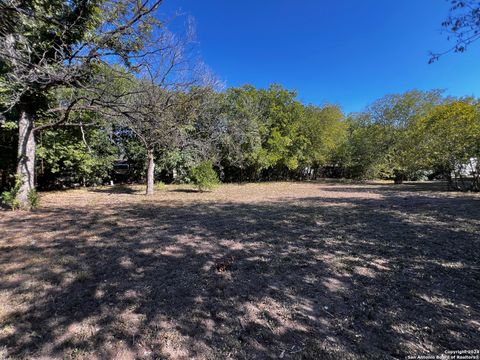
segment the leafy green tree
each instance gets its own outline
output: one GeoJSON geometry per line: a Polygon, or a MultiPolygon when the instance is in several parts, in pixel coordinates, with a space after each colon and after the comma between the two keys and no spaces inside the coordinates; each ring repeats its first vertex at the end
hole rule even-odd
{"type": "Polygon", "coordinates": [[[474,190],[480,190],[479,176],[480,142],[480,112],[479,103],[470,98],[465,99],[454,100],[438,106],[427,116],[421,119],[419,126],[419,131],[422,135],[421,148],[422,159],[425,165],[434,168],[440,168],[444,170],[451,182],[452,180],[451,175],[459,178],[462,183],[464,179],[463,171],[467,165],[473,167],[473,173],[469,175],[474,179],[471,188],[474,190]]]}
{"type": "Polygon", "coordinates": [[[8,112],[14,109],[17,116],[19,138],[17,175],[23,181],[17,196],[22,207],[28,208],[28,193],[34,189],[36,145],[35,134],[46,128],[57,126],[67,122],[72,111],[78,106],[91,107],[94,103],[93,98],[85,99],[87,93],[98,96],[92,87],[97,83],[90,81],[99,65],[110,66],[116,62],[128,67],[139,61],[145,42],[159,23],[152,17],[162,1],[156,0],[141,2],[130,0],[117,1],[85,0],[73,1],[49,0],[27,1],[5,0],[0,3],[0,110],[8,112]],[[70,92],[71,98],[66,101],[58,102],[58,91],[79,89],[83,89],[79,97],[74,91],[70,92]],[[51,123],[38,123],[45,118],[44,114],[58,114],[51,123]]]}
{"type": "Polygon", "coordinates": [[[354,154],[352,158],[355,176],[370,178],[374,177],[392,179],[399,183],[410,176],[419,169],[418,152],[414,150],[416,136],[415,132],[417,128],[415,124],[424,117],[442,101],[441,92],[437,91],[424,92],[415,90],[400,94],[388,95],[376,101],[367,107],[366,111],[352,117],[351,150],[354,154]]]}
{"type": "Polygon", "coordinates": [[[212,118],[215,122],[208,127],[211,129],[209,137],[215,140],[213,143],[217,151],[217,156],[224,172],[225,180],[243,181],[246,179],[253,179],[258,170],[256,161],[262,148],[262,140],[260,131],[261,119],[260,111],[259,92],[253,86],[248,85],[238,88],[230,88],[216,101],[220,106],[216,107],[212,118]]]}
{"type": "Polygon", "coordinates": [[[347,124],[341,109],[337,106],[326,105],[322,107],[310,106],[305,107],[301,120],[301,124],[300,133],[306,138],[307,144],[304,153],[306,165],[316,170],[322,166],[333,165],[336,161],[336,156],[347,139],[347,124]]]}
{"type": "Polygon", "coordinates": [[[367,119],[368,114],[354,114],[347,119],[349,126],[347,136],[347,141],[342,150],[341,162],[346,169],[346,175],[353,178],[362,179],[374,178],[380,176],[378,169],[378,165],[384,156],[384,150],[378,146],[382,144],[384,136],[384,130],[381,125],[369,123],[367,119]]]}
{"type": "Polygon", "coordinates": [[[158,151],[156,158],[157,159],[156,166],[156,177],[161,178],[169,182],[182,183],[187,183],[191,182],[190,176],[190,172],[193,167],[201,161],[202,163],[203,155],[198,153],[197,149],[193,147],[189,147],[187,143],[185,147],[179,148],[179,147],[161,151],[158,151]]]}
{"type": "Polygon", "coordinates": [[[94,185],[102,183],[105,180],[109,179],[114,161],[117,157],[118,149],[108,138],[108,134],[105,129],[87,128],[84,130],[78,127],[65,127],[67,128],[50,129],[42,132],[37,148],[38,161],[40,170],[38,173],[38,182],[47,185],[55,179],[62,179],[66,185],[77,183],[85,185],[94,185]]]}
{"type": "Polygon", "coordinates": [[[416,123],[422,118],[428,115],[436,106],[442,102],[442,91],[430,91],[426,92],[413,90],[399,95],[395,95],[386,98],[387,102],[379,115],[381,124],[385,125],[387,140],[387,149],[381,165],[385,169],[384,174],[388,177],[393,177],[397,183],[401,183],[405,179],[411,176],[420,169],[420,164],[418,160],[418,152],[416,148],[418,137],[416,123]]]}
{"type": "Polygon", "coordinates": [[[258,94],[259,98],[259,109],[260,113],[259,126],[259,130],[261,141],[261,148],[255,155],[254,161],[257,173],[263,170],[267,170],[270,176],[280,177],[290,170],[296,170],[299,166],[303,159],[303,150],[305,149],[307,141],[300,131],[300,121],[302,114],[302,106],[296,99],[296,93],[285,89],[278,85],[273,85],[266,89],[260,90],[258,94]]]}

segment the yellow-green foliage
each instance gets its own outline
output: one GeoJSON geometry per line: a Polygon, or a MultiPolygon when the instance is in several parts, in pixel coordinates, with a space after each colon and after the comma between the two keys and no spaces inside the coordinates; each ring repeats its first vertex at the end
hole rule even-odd
{"type": "Polygon", "coordinates": [[[156,181],[154,186],[155,190],[165,190],[166,186],[164,182],[160,181],[156,181]]]}
{"type": "Polygon", "coordinates": [[[439,166],[452,171],[456,164],[463,163],[472,157],[476,157],[480,156],[480,116],[479,105],[471,99],[465,99],[446,103],[437,107],[426,117],[421,120],[418,127],[418,131],[421,132],[421,151],[425,165],[430,166],[439,166]]]}

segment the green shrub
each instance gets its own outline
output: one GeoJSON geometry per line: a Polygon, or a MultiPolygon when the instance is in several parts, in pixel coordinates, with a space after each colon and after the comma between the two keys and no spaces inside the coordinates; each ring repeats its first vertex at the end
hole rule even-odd
{"type": "Polygon", "coordinates": [[[15,210],[19,209],[21,205],[18,199],[17,198],[18,193],[20,190],[22,184],[22,180],[18,177],[16,177],[14,186],[8,191],[4,191],[1,195],[0,199],[2,203],[8,207],[13,210],[15,210]]]}
{"type": "Polygon", "coordinates": [[[209,190],[213,189],[219,184],[219,180],[217,174],[213,168],[211,161],[204,161],[197,166],[191,169],[190,176],[193,183],[200,191],[209,190]]]}
{"type": "Polygon", "coordinates": [[[38,192],[34,189],[28,193],[28,201],[30,208],[30,209],[34,209],[38,207],[39,205],[40,198],[38,192]]]}
{"type": "Polygon", "coordinates": [[[164,182],[160,181],[156,182],[154,186],[155,190],[165,190],[166,186],[164,182]]]}
{"type": "MultiPolygon", "coordinates": [[[[15,179],[15,183],[13,187],[9,191],[5,191],[1,194],[0,199],[1,203],[2,203],[8,207],[13,210],[17,210],[21,208],[21,204],[17,197],[21,187],[22,181],[20,177],[16,176],[15,179]]],[[[38,207],[40,199],[38,192],[34,189],[28,193],[27,197],[29,209],[34,209],[38,207]]]]}

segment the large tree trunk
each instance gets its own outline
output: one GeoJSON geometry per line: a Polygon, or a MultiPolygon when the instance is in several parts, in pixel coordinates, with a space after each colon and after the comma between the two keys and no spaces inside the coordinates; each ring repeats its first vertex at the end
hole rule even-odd
{"type": "Polygon", "coordinates": [[[17,198],[20,203],[21,208],[27,209],[30,208],[28,200],[28,195],[35,187],[35,159],[36,147],[34,133],[34,124],[33,115],[26,109],[20,109],[19,130],[18,153],[17,174],[22,183],[19,191],[17,195],[17,198]]]}
{"type": "Polygon", "coordinates": [[[155,166],[154,159],[154,154],[153,150],[147,150],[147,184],[146,195],[152,195],[154,192],[154,170],[155,166]]]}

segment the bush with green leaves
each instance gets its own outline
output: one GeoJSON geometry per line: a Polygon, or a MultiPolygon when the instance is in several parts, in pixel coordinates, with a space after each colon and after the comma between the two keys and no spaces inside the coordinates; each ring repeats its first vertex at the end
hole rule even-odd
{"type": "Polygon", "coordinates": [[[18,177],[16,177],[14,186],[8,191],[4,191],[1,195],[0,199],[2,203],[3,204],[9,208],[13,210],[15,210],[19,209],[21,204],[20,203],[17,197],[18,193],[20,190],[22,184],[22,180],[18,177]]]}
{"type": "Polygon", "coordinates": [[[160,181],[156,181],[154,186],[155,190],[165,190],[166,186],[164,182],[160,181]]]}
{"type": "MultiPolygon", "coordinates": [[[[18,194],[20,190],[22,184],[22,180],[16,175],[14,185],[9,191],[5,191],[1,194],[0,199],[1,203],[6,206],[12,210],[17,210],[21,208],[21,203],[18,199],[18,194]]],[[[27,196],[28,204],[29,209],[34,209],[38,207],[40,199],[38,192],[34,189],[29,192],[27,196]]]]}
{"type": "Polygon", "coordinates": [[[27,196],[28,202],[30,209],[34,209],[38,208],[40,200],[40,198],[38,192],[34,189],[30,191],[27,196]]]}
{"type": "Polygon", "coordinates": [[[205,161],[191,169],[190,176],[193,183],[200,191],[211,190],[217,186],[220,182],[217,174],[214,169],[211,161],[205,161]]]}

